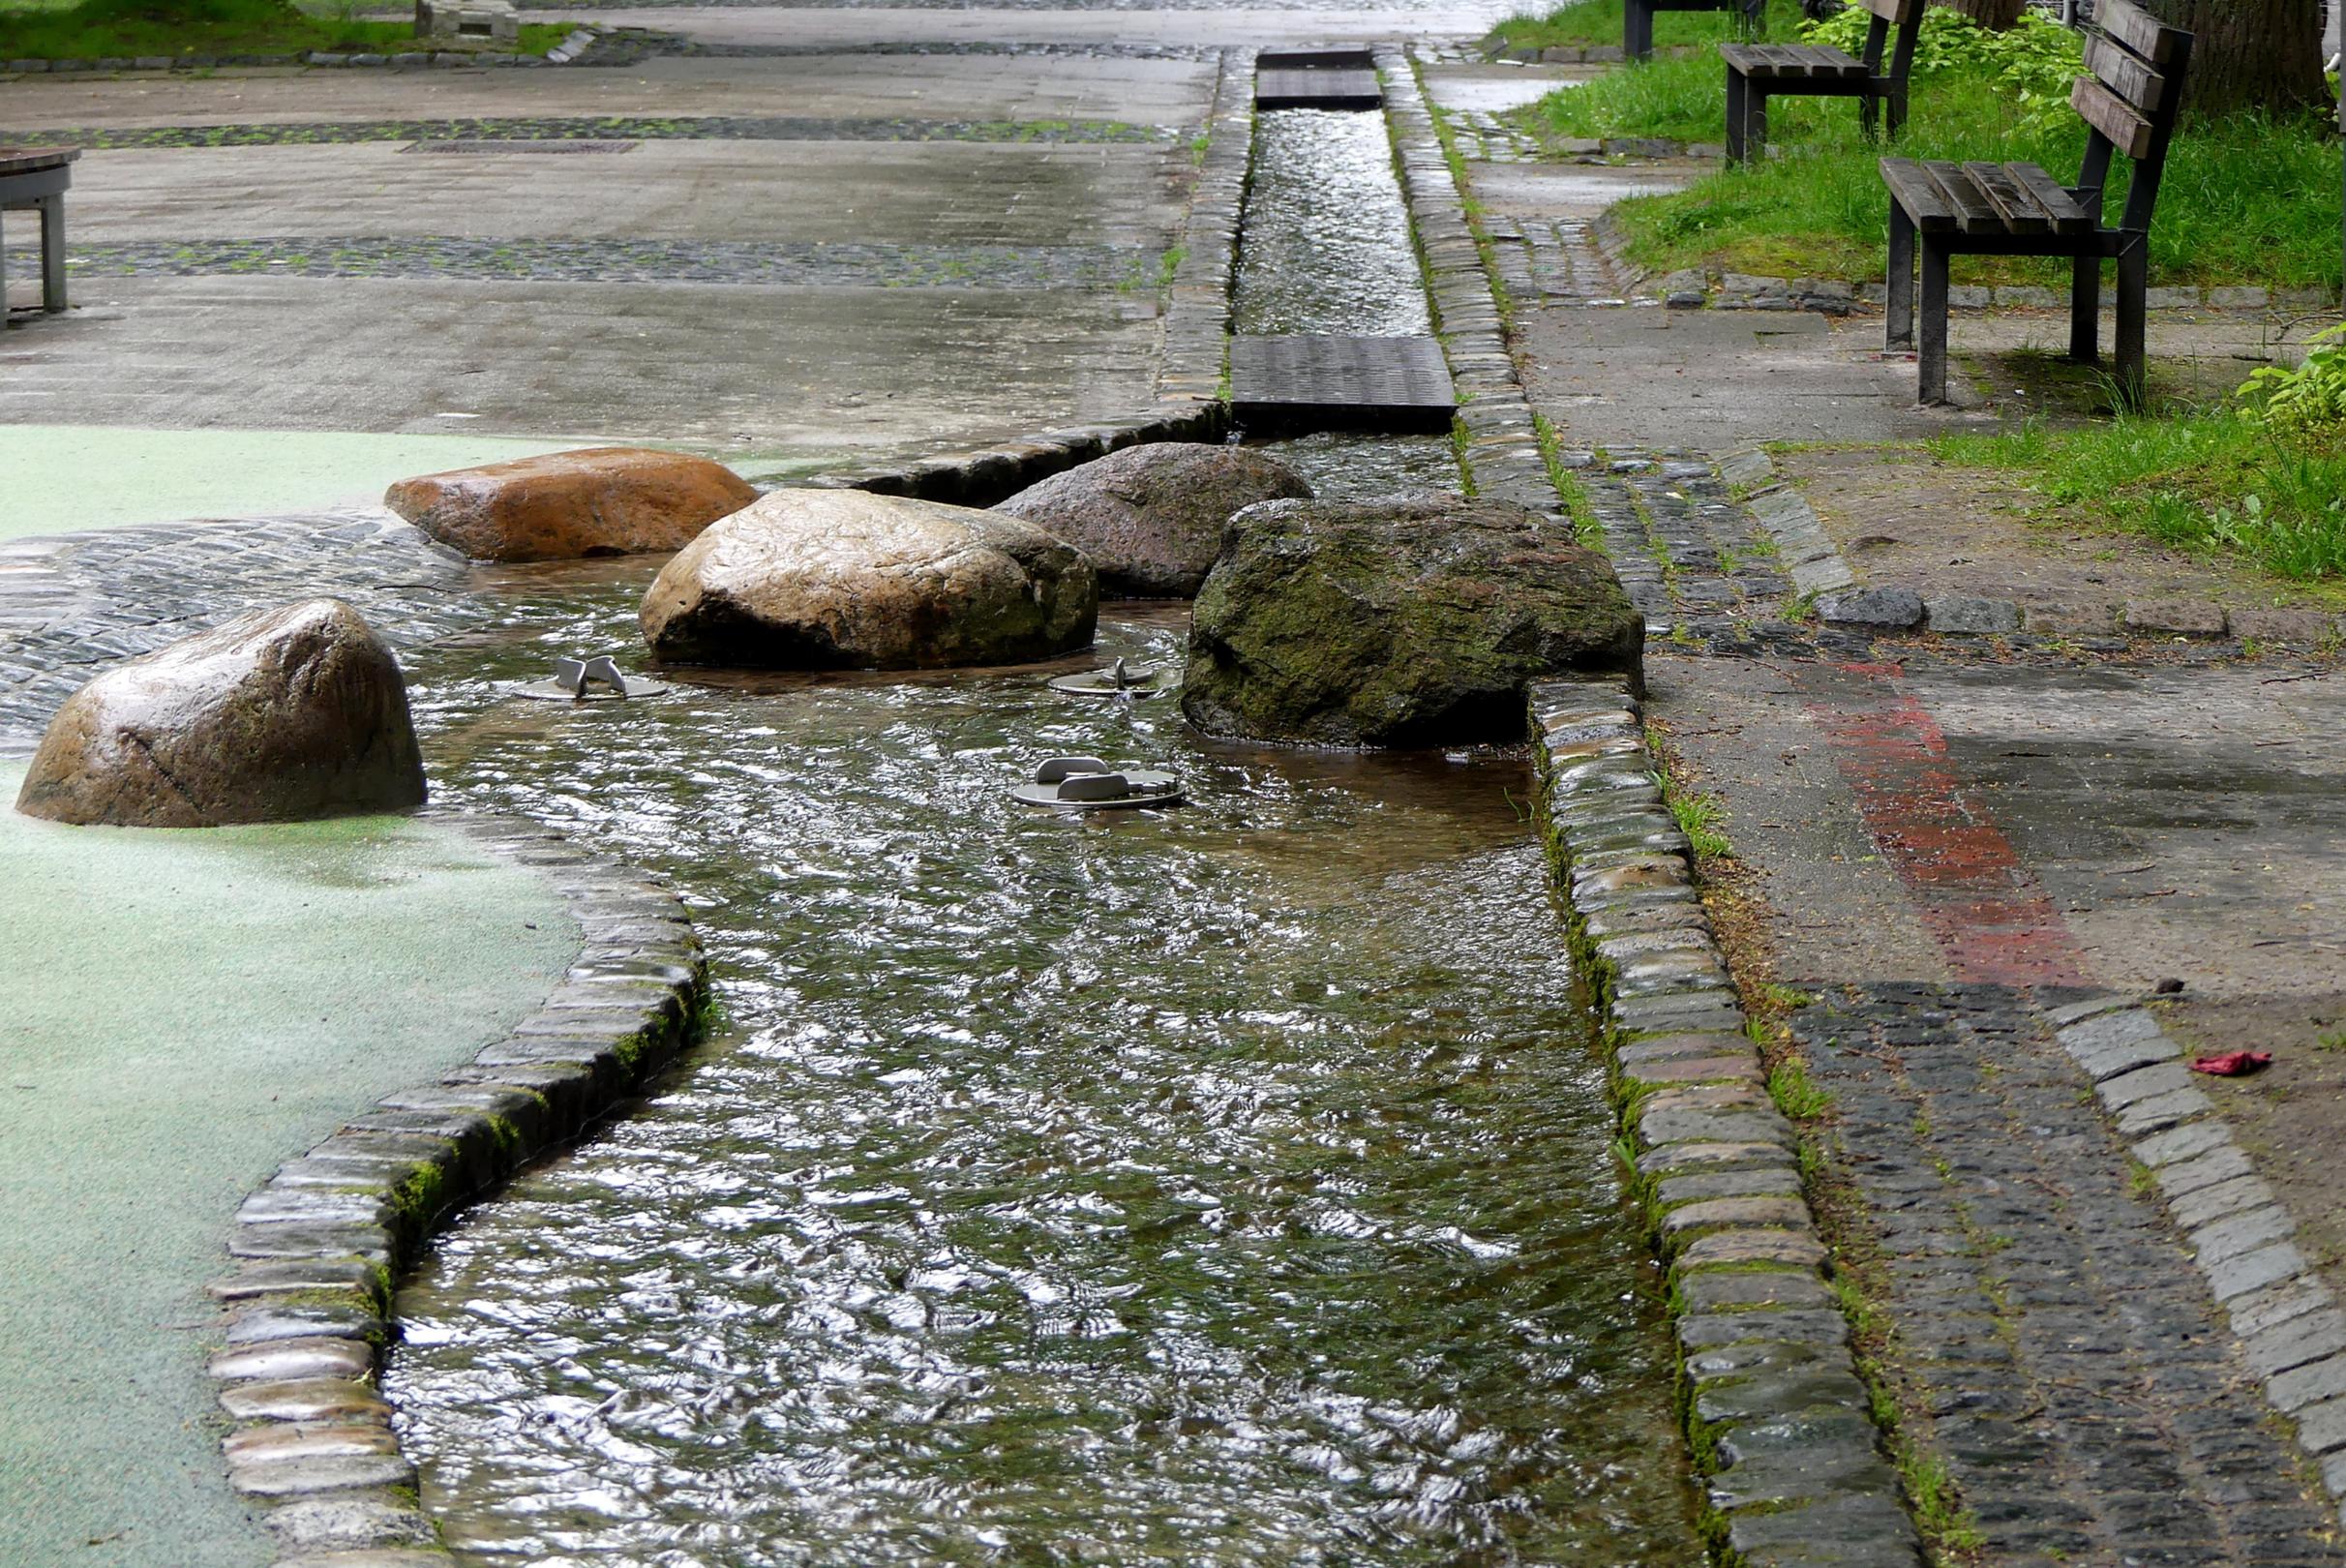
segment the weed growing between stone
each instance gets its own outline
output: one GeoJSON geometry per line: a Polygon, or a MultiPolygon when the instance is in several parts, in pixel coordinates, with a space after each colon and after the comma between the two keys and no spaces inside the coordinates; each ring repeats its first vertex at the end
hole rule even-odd
{"type": "MultiPolygon", "coordinates": [[[[1634,260],[1662,272],[1709,265],[1749,274],[1878,281],[1884,275],[1889,206],[1877,167],[1885,147],[1864,140],[1850,100],[1784,97],[1769,105],[1771,158],[1749,169],[1724,168],[1671,195],[1634,198],[1613,209],[1634,260]]],[[[2248,116],[2183,128],[2170,156],[2151,241],[2152,284],[2338,289],[2340,284],[2338,142],[2325,116],[2277,121],[2248,116]]],[[[2050,21],[2019,30],[2016,42],[1986,48],[1964,42],[1979,30],[1955,14],[1934,9],[1924,28],[1909,123],[1894,151],[1919,159],[2035,161],[2063,181],[2075,178],[2087,133],[2065,105],[2067,81],[2079,70],[2077,36],[2050,21]]],[[[1591,83],[1552,94],[1519,114],[1528,129],[1552,137],[1648,136],[1715,144],[1725,141],[1724,67],[1712,50],[1614,70],[1591,83]]],[[[2043,258],[1958,256],[1956,282],[2064,284],[2067,262],[2043,258]]],[[[2128,171],[2121,159],[2110,188],[2121,191],[2128,171]]]]}

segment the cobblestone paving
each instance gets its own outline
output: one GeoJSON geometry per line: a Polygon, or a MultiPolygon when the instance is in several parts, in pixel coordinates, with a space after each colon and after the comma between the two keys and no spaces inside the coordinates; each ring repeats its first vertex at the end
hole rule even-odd
{"type": "Polygon", "coordinates": [[[437,120],[226,124],[24,131],[10,133],[13,144],[31,147],[73,146],[95,150],[429,141],[611,140],[960,141],[990,143],[1158,143],[1171,140],[1177,133],[1168,128],[1092,120],[985,121],[839,117],[757,116],[612,117],[491,117],[437,120]]]}
{"type": "Polygon", "coordinates": [[[1495,215],[1485,224],[1500,284],[1514,305],[1551,304],[1591,307],[1619,307],[1631,304],[1627,287],[1594,241],[1589,223],[1580,219],[1520,221],[1495,215]]]}
{"type": "Polygon", "coordinates": [[[2271,1432],[2268,1408],[2212,1322],[2203,1282],[2153,1198],[2135,1190],[2084,1074],[2057,1044],[2022,991],[1995,986],[1840,986],[1793,1019],[1816,1082],[1835,1096],[1834,1129],[1887,1268],[1899,1357],[1920,1386],[1940,1451],[1985,1538],[1989,1561],[2017,1568],[2077,1564],[2205,1565],[2210,1568],[2346,1563],[2326,1536],[2335,1521],[2308,1498],[2290,1448],[2271,1432]]]}
{"type": "Polygon", "coordinates": [[[0,545],[0,754],[30,749],[62,700],[101,670],[249,609],[325,594],[344,598],[396,647],[415,647],[477,623],[488,614],[486,601],[466,594],[473,572],[464,559],[387,512],[348,510],[253,520],[175,523],[29,539],[0,545]]]}
{"type": "Polygon", "coordinates": [[[302,236],[242,240],[159,241],[73,247],[68,270],[79,274],[120,276],[271,275],[342,278],[406,278],[582,283],[648,282],[998,289],[1154,288],[1161,254],[1136,247],[1092,246],[1063,247],[800,242],[707,242],[302,236]]]}

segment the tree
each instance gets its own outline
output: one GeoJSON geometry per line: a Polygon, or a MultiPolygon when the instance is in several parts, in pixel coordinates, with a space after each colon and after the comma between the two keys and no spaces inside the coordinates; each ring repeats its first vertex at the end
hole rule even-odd
{"type": "Polygon", "coordinates": [[[1997,31],[2006,30],[2018,24],[2025,9],[2025,0],[1942,0],[1948,8],[1997,31]]]}
{"type": "Polygon", "coordinates": [[[2137,0],[2152,15],[2196,34],[2185,90],[2186,106],[2199,115],[2213,117],[2259,109],[2276,115],[2287,115],[2330,104],[2321,52],[2321,0],[2137,0]]]}

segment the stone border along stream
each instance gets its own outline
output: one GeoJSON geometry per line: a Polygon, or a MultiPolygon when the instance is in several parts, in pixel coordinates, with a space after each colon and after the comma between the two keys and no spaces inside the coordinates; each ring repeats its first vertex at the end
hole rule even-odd
{"type": "Polygon", "coordinates": [[[2222,1309],[2251,1369],[2263,1379],[2266,1400],[2295,1430],[2299,1444],[2319,1465],[2324,1490],[2346,1525],[2346,1313],[2293,1240],[2297,1223],[2254,1168],[2210,1099],[2194,1086],[2180,1045],[2163,1031],[2155,1014],[2134,996],[2105,996],[2052,1009],[2047,1014],[2060,1043],[2092,1081],[2095,1095],[2135,1160],[2150,1172],[2214,1302],[2222,1309]]]}
{"type": "MultiPolygon", "coordinates": [[[[1703,1531],[1718,1558],[1752,1568],[1916,1568],[1921,1544],[1883,1449],[1803,1183],[1796,1130],[1770,1099],[1763,1065],[1697,889],[1691,843],[1675,822],[1644,737],[1641,703],[1613,681],[1541,683],[1528,693],[1540,786],[1536,803],[1581,971],[1596,999],[1632,1190],[1669,1269],[1670,1315],[1680,1354],[1684,1426],[1704,1491],[1703,1531]]],[[[1444,345],[1459,388],[1459,447],[1477,493],[1528,505],[1570,527],[1554,472],[1551,436],[1536,418],[1516,371],[1481,247],[1411,61],[1392,48],[1377,51],[1397,161],[1444,345]]]]}
{"type": "Polygon", "coordinates": [[[402,1453],[378,1386],[396,1281],[459,1209],[542,1154],[573,1139],[647,1082],[698,1035],[707,999],[705,955],[680,901],[670,891],[533,824],[460,816],[446,819],[496,855],[547,875],[582,927],[583,949],[554,992],[503,1039],[432,1084],[391,1095],[279,1171],[239,1207],[228,1251],[235,1270],[210,1288],[226,1305],[225,1347],[208,1363],[222,1407],[238,1425],[222,1442],[231,1488],[259,1504],[285,1568],[444,1568],[452,1561],[415,1493],[416,1470],[402,1453]]]}
{"type": "Polygon", "coordinates": [[[1230,429],[1226,385],[1231,289],[1251,146],[1254,49],[1222,49],[1196,181],[1182,228],[1162,321],[1156,406],[1121,419],[1044,433],[969,453],[938,455],[908,465],[881,466],[818,475],[801,482],[805,487],[854,489],[978,507],[990,506],[1045,478],[1127,446],[1158,441],[1220,441],[1230,429]]]}

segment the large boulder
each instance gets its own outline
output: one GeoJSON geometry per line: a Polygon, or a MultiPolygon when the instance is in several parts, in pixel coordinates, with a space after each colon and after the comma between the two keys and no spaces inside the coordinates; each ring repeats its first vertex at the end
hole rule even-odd
{"type": "Polygon", "coordinates": [[[1277,501],[1249,508],[1232,518],[1223,554],[1196,597],[1182,703],[1189,720],[1208,733],[1232,737],[1350,746],[1410,746],[1519,739],[1525,732],[1525,683],[1564,673],[1617,673],[1640,682],[1643,623],[1604,557],[1573,543],[1557,526],[1519,506],[1446,496],[1417,496],[1371,501],[1277,501]]]}
{"type": "Polygon", "coordinates": [[[679,550],[715,520],[748,505],[758,496],[754,488],[721,465],[704,458],[640,448],[611,447],[575,450],[401,480],[386,491],[385,504],[434,537],[479,560],[529,561],[679,550]]]}
{"type": "Polygon", "coordinates": [[[175,828],[308,819],[409,809],[426,799],[424,771],[400,670],[392,652],[350,606],[329,597],[247,614],[108,671],[83,685],[55,714],[21,784],[18,811],[67,823],[175,828]]]}
{"type": "Polygon", "coordinates": [[[639,617],[647,642],[661,661],[743,667],[910,669],[1021,662],[1050,657],[1087,646],[1093,639],[1098,599],[1097,574],[1075,548],[1025,522],[988,511],[851,490],[777,490],[707,529],[667,564],[644,598],[639,617]]]}
{"type": "Polygon", "coordinates": [[[1001,503],[996,509],[1038,525],[1087,553],[1099,571],[1103,589],[1137,597],[1194,595],[1219,553],[1224,526],[1232,514],[1253,503],[1281,498],[1309,498],[1313,493],[1306,481],[1286,466],[1255,451],[1223,445],[1169,442],[1130,446],[1048,478],[1001,503]]]}

